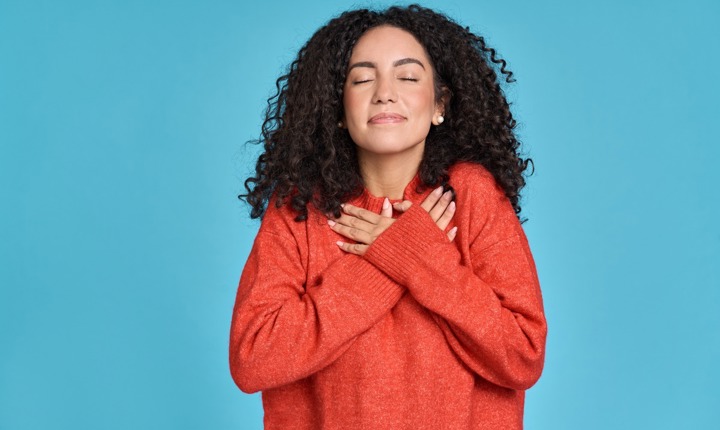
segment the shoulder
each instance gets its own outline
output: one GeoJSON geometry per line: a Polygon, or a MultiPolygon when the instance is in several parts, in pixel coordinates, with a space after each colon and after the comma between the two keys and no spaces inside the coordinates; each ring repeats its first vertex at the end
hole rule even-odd
{"type": "Polygon", "coordinates": [[[458,198],[473,200],[476,203],[482,203],[483,206],[490,205],[502,205],[507,199],[503,190],[496,181],[492,173],[481,164],[466,162],[460,162],[455,164],[449,169],[450,185],[454,188],[458,198]]]}
{"type": "Polygon", "coordinates": [[[298,213],[292,209],[290,202],[287,200],[280,206],[277,205],[275,195],[268,201],[268,206],[262,218],[259,234],[270,234],[279,235],[287,237],[297,237],[298,233],[303,232],[305,228],[306,221],[295,221],[298,213]]]}
{"type": "Polygon", "coordinates": [[[466,219],[472,237],[482,237],[485,242],[492,243],[517,234],[520,228],[519,222],[512,206],[503,189],[496,181],[490,171],[480,164],[463,162],[454,164],[449,170],[450,178],[449,182],[455,191],[458,210],[457,215],[466,219]]]}

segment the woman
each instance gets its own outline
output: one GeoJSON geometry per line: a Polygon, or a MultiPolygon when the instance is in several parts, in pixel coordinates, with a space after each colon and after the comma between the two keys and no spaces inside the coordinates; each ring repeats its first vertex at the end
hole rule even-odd
{"type": "Polygon", "coordinates": [[[265,429],[420,429],[522,429],[524,392],[538,380],[543,366],[546,331],[541,295],[533,260],[520,223],[519,193],[528,161],[518,155],[519,144],[513,132],[515,124],[499,84],[497,70],[510,81],[512,75],[484,40],[439,14],[418,6],[377,11],[359,10],[344,13],[316,32],[278,83],[279,93],[268,109],[262,133],[265,150],[257,162],[256,176],[246,181],[253,217],[264,217],[240,281],[231,327],[230,366],[235,383],[247,394],[262,390],[265,429]]]}

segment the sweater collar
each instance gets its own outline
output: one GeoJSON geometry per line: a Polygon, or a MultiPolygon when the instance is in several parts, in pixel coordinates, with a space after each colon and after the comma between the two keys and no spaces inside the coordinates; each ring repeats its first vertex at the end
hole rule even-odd
{"type": "MultiPolygon", "coordinates": [[[[393,203],[399,202],[403,200],[409,200],[415,203],[421,202],[427,194],[432,191],[423,185],[418,172],[406,186],[403,193],[403,199],[391,199],[390,202],[393,203]]],[[[364,187],[361,195],[350,200],[348,203],[352,205],[364,208],[373,212],[378,213],[381,211],[383,202],[385,197],[383,196],[378,197],[373,195],[364,187]]]]}

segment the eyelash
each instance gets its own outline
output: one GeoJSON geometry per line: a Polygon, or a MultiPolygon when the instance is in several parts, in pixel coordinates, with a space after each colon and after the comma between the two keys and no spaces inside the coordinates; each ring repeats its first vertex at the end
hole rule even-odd
{"type": "MultiPolygon", "coordinates": [[[[400,80],[405,81],[414,82],[418,82],[418,79],[405,77],[406,78],[399,78],[400,80]]],[[[360,84],[372,81],[372,79],[370,79],[366,80],[354,81],[353,84],[354,85],[360,84]]]]}

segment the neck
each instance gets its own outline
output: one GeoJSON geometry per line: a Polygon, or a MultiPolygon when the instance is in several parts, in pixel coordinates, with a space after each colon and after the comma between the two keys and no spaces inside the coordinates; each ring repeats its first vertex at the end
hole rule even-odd
{"type": "Polygon", "coordinates": [[[392,200],[397,200],[402,199],[405,189],[417,173],[422,159],[422,153],[409,155],[405,154],[381,155],[367,153],[359,150],[358,157],[360,171],[365,186],[370,194],[377,197],[387,197],[392,200]]]}

